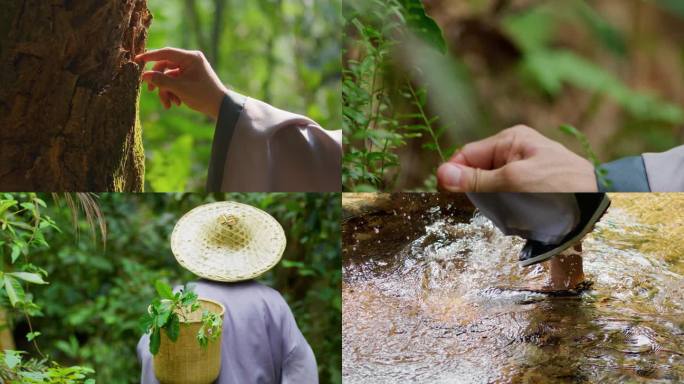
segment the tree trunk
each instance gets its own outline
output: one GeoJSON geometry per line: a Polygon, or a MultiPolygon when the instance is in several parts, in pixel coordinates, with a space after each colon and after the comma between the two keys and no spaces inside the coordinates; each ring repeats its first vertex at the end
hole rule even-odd
{"type": "Polygon", "coordinates": [[[11,330],[9,322],[7,319],[7,312],[5,308],[0,308],[0,350],[15,350],[16,347],[11,330]]]}
{"type": "Polygon", "coordinates": [[[143,52],[151,17],[145,0],[0,0],[0,122],[0,191],[139,191],[143,190],[144,162],[141,133],[137,115],[141,67],[131,61],[136,54],[143,52]]]}

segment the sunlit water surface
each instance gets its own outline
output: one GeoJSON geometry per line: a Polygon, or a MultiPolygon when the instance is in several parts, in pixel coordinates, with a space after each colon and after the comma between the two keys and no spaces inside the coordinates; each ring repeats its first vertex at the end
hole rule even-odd
{"type": "Polygon", "coordinates": [[[594,287],[578,297],[554,297],[506,288],[519,287],[545,278],[545,265],[521,269],[516,262],[523,240],[504,236],[485,218],[464,207],[462,215],[444,214],[444,207],[424,207],[420,219],[400,210],[353,218],[345,222],[343,301],[343,378],[345,383],[471,383],[638,382],[649,383],[684,382],[684,239],[684,195],[631,194],[611,196],[613,203],[608,212],[584,242],[584,270],[594,287]],[[391,237],[384,223],[400,219],[404,224],[391,226],[391,237]]]}

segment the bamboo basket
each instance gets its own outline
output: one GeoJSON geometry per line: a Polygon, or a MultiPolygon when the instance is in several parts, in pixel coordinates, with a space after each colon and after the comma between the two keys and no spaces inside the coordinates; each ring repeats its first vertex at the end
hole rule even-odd
{"type": "Polygon", "coordinates": [[[201,308],[193,313],[186,315],[187,321],[181,321],[179,338],[173,343],[163,331],[161,335],[161,339],[159,351],[154,357],[153,363],[155,376],[161,384],[209,384],[214,382],[219,375],[221,364],[221,338],[209,342],[206,348],[201,347],[196,338],[197,333],[201,326],[201,319],[203,310],[218,313],[223,320],[225,309],[223,305],[212,300],[199,298],[201,308]]]}

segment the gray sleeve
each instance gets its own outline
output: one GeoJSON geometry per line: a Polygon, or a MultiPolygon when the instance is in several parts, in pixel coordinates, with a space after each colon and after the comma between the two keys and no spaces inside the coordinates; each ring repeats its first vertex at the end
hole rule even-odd
{"type": "Polygon", "coordinates": [[[226,163],[227,149],[230,145],[237,122],[244,108],[246,97],[233,91],[228,91],[224,97],[221,103],[215,131],[213,140],[207,180],[207,192],[220,192],[226,163]]]}
{"type": "Polygon", "coordinates": [[[595,172],[596,175],[598,188],[600,192],[648,192],[651,190],[647,176],[646,169],[642,156],[631,156],[604,164],[595,172]],[[599,177],[600,168],[604,171],[604,178],[599,177]],[[606,179],[607,183],[602,182],[606,179]]]}
{"type": "Polygon", "coordinates": [[[574,194],[562,193],[467,193],[468,197],[484,216],[493,222],[496,227],[506,235],[515,235],[525,239],[534,240],[547,244],[553,244],[559,242],[576,227],[580,219],[580,213],[578,204],[574,194]]]}
{"type": "Polygon", "coordinates": [[[684,144],[665,152],[659,153],[646,153],[642,155],[649,184],[653,192],[684,192],[684,144]]]}
{"type": "Polygon", "coordinates": [[[314,354],[311,348],[302,336],[302,342],[297,343],[295,347],[285,358],[282,369],[282,380],[281,384],[316,384],[319,382],[316,362],[314,354]]]}
{"type": "Polygon", "coordinates": [[[299,329],[297,325],[293,314],[287,304],[283,302],[285,308],[283,312],[283,331],[284,345],[287,350],[285,351],[282,369],[281,384],[319,384],[316,359],[312,349],[299,329]]]}

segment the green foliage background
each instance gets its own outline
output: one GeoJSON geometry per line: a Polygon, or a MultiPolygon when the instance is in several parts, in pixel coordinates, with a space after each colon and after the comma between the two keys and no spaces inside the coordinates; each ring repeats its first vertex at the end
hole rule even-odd
{"type": "MultiPolygon", "coordinates": [[[[52,217],[60,231],[47,226],[41,229],[41,235],[49,246],[37,245],[28,251],[31,262],[46,271],[49,285],[31,285],[30,290],[34,302],[42,308],[42,316],[32,317],[33,328],[41,333],[37,340],[43,352],[62,365],[79,365],[95,368],[97,382],[115,384],[139,382],[140,369],[134,352],[141,333],[138,320],[155,294],[153,283],[158,279],[168,279],[173,285],[191,281],[196,278],[177,264],[170,251],[169,237],[175,223],[185,212],[203,203],[232,199],[258,207],[273,215],[284,227],[288,243],[281,264],[257,280],[278,290],[284,297],[293,311],[298,324],[316,354],[321,383],[340,383],[341,354],[340,237],[339,227],[341,203],[339,194],[149,194],[101,194],[97,198],[107,225],[106,245],[98,238],[92,238],[91,226],[82,213],[72,226],[72,212],[62,200],[61,207],[48,195],[37,195],[48,203],[40,214],[52,217]]],[[[4,289],[0,288],[0,304],[7,309],[15,322],[14,333],[17,349],[29,351],[36,356],[34,348],[26,341],[27,325],[20,313],[9,306],[4,289]]],[[[0,246],[0,255],[8,268],[11,251],[11,242],[0,246]]],[[[25,196],[15,195],[15,200],[26,201],[25,196]]]]}
{"type": "Polygon", "coordinates": [[[454,150],[467,142],[481,139],[516,124],[527,124],[579,153],[589,144],[600,163],[626,156],[663,151],[683,143],[684,133],[684,35],[677,32],[684,29],[683,2],[676,0],[638,0],[624,1],[602,0],[544,0],[538,1],[508,0],[370,0],[346,2],[343,11],[343,123],[345,146],[343,185],[344,191],[403,190],[435,190],[435,168],[454,150]],[[406,83],[424,92],[415,100],[406,97],[406,83]],[[565,135],[558,127],[565,124],[576,126],[578,135],[565,135]]]}
{"type": "MultiPolygon", "coordinates": [[[[327,129],[341,129],[340,79],[341,75],[340,49],[341,41],[341,0],[252,0],[248,1],[228,0],[148,0],[148,6],[154,17],[149,32],[147,49],[169,46],[203,50],[222,81],[236,91],[271,104],[278,108],[309,116],[327,129]]],[[[164,110],[156,94],[142,87],[140,105],[140,113],[146,157],[146,191],[203,191],[208,165],[215,124],[200,114],[185,107],[164,110]]]]}

